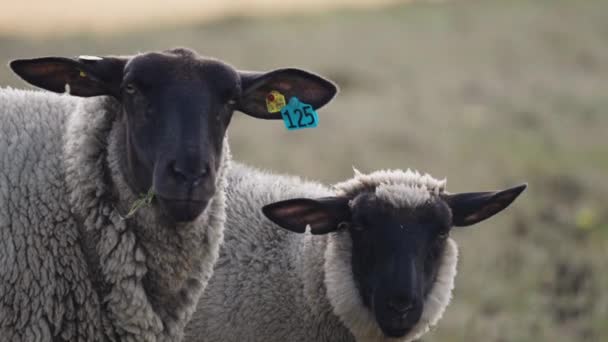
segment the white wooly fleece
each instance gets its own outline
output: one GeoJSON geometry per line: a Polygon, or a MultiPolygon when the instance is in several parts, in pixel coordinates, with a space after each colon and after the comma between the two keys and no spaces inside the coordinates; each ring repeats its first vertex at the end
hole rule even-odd
{"type": "Polygon", "coordinates": [[[79,99],[50,93],[0,89],[0,335],[9,341],[179,341],[201,293],[210,277],[223,237],[223,225],[225,218],[224,178],[230,157],[226,143],[217,183],[217,192],[202,215],[194,222],[173,227],[160,224],[153,208],[142,208],[128,221],[122,218],[136,197],[125,184],[117,168],[120,150],[124,148],[119,139],[122,127],[117,118],[118,104],[110,98],[79,99]]]}
{"type": "Polygon", "coordinates": [[[353,178],[334,185],[334,187],[340,196],[352,197],[357,194],[363,192],[376,192],[376,194],[382,196],[391,204],[396,208],[405,207],[415,207],[429,200],[431,194],[438,195],[444,192],[447,183],[445,179],[441,180],[435,179],[428,174],[421,175],[419,172],[408,169],[406,171],[398,170],[380,170],[367,174],[363,174],[355,168],[353,168],[355,174],[353,178]]]}
{"type": "Polygon", "coordinates": [[[228,172],[226,238],[213,276],[199,303],[193,318],[185,330],[189,341],[318,341],[322,342],[345,341],[412,341],[420,337],[439,321],[450,300],[455,278],[458,253],[456,243],[448,238],[436,281],[425,301],[421,319],[405,337],[391,340],[383,335],[371,311],[363,305],[353,277],[351,263],[351,239],[347,230],[323,235],[297,234],[281,229],[264,217],[260,209],[265,204],[298,197],[315,198],[340,195],[352,198],[361,192],[373,192],[396,207],[420,205],[444,191],[446,181],[438,181],[429,176],[410,171],[380,171],[365,175],[356,171],[355,177],[337,185],[332,189],[294,177],[271,174],[238,164],[228,172]]]}

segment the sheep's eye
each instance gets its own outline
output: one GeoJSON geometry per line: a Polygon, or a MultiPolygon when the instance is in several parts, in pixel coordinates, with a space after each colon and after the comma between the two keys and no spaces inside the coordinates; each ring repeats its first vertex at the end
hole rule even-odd
{"type": "Polygon", "coordinates": [[[353,221],[350,227],[353,231],[361,232],[365,230],[367,229],[365,228],[370,226],[370,220],[364,215],[360,214],[356,214],[353,218],[353,221]]]}
{"type": "Polygon", "coordinates": [[[449,232],[447,231],[445,232],[441,232],[438,236],[437,235],[438,239],[443,240],[447,239],[449,236],[449,232]]]}
{"type": "Polygon", "coordinates": [[[346,230],[350,228],[351,226],[352,225],[348,222],[344,221],[342,222],[340,222],[337,226],[338,230],[346,230]]]}
{"type": "Polygon", "coordinates": [[[233,106],[237,103],[237,99],[239,95],[238,89],[234,88],[229,88],[224,90],[223,90],[219,93],[221,102],[228,106],[233,106]]]}
{"type": "Polygon", "coordinates": [[[365,230],[365,226],[360,224],[355,224],[350,227],[355,231],[361,232],[365,230]]]}
{"type": "Polygon", "coordinates": [[[132,83],[129,83],[125,85],[124,90],[127,94],[131,94],[131,95],[136,93],[137,91],[137,90],[136,86],[132,83]]]}

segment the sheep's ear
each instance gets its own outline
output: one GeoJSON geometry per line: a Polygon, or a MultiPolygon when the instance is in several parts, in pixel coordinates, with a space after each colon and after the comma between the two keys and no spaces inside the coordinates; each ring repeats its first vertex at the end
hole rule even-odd
{"type": "Polygon", "coordinates": [[[242,91],[242,96],[239,102],[237,109],[242,112],[251,116],[264,119],[281,119],[281,112],[270,113],[267,108],[266,103],[266,99],[270,92],[274,90],[282,94],[287,102],[294,96],[304,103],[309,104],[315,109],[320,108],[329,102],[336,94],[338,90],[336,85],[332,82],[318,75],[300,69],[291,68],[279,69],[265,73],[251,72],[240,72],[242,91]]]}
{"type": "Polygon", "coordinates": [[[262,210],[266,217],[281,227],[296,233],[305,233],[307,225],[310,225],[311,233],[316,235],[329,233],[336,230],[339,223],[350,220],[350,210],[348,204],[348,199],[339,197],[329,197],[325,198],[313,199],[303,198],[293,199],[277,202],[264,206],[262,210]]]}
{"type": "Polygon", "coordinates": [[[454,226],[469,226],[489,218],[498,213],[506,208],[526,189],[527,185],[523,184],[506,190],[493,192],[476,192],[444,195],[444,199],[452,210],[452,221],[454,226]]]}
{"type": "Polygon", "coordinates": [[[111,57],[82,56],[76,59],[57,57],[46,57],[31,59],[21,59],[10,62],[10,68],[25,81],[33,85],[53,92],[62,93],[69,91],[71,95],[86,97],[105,95],[111,95],[117,97],[119,94],[123,71],[126,59],[111,57]]]}

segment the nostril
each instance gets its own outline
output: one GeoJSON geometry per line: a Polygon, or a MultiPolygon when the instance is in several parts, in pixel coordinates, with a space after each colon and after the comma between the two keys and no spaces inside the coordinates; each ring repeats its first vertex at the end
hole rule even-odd
{"type": "Polygon", "coordinates": [[[208,175],[210,173],[210,169],[208,165],[205,165],[200,171],[198,179],[199,177],[199,179],[204,177],[208,175]]]}
{"type": "Polygon", "coordinates": [[[179,179],[182,180],[186,180],[187,177],[186,176],[185,172],[179,167],[175,161],[169,163],[169,169],[174,177],[179,179]]]}
{"type": "Polygon", "coordinates": [[[169,170],[173,177],[178,180],[184,182],[190,182],[194,184],[194,185],[198,185],[200,182],[202,180],[210,174],[210,168],[208,165],[201,168],[196,171],[183,168],[176,162],[170,162],[168,165],[169,170]]]}
{"type": "Polygon", "coordinates": [[[406,296],[396,296],[391,298],[390,298],[388,302],[388,306],[395,311],[399,313],[406,313],[412,310],[413,308],[413,302],[406,296]]]}
{"type": "Polygon", "coordinates": [[[194,177],[193,181],[193,185],[196,186],[200,184],[201,180],[202,180],[210,173],[210,169],[209,166],[206,166],[202,168],[199,173],[198,176],[194,177]]]}

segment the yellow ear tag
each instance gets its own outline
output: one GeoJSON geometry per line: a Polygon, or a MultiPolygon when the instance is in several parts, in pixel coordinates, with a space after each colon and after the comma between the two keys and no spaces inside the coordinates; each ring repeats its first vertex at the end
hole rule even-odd
{"type": "Polygon", "coordinates": [[[84,71],[80,71],[80,77],[84,77],[83,78],[87,77],[87,75],[84,71]]]}
{"type": "Polygon", "coordinates": [[[266,97],[266,101],[267,109],[269,113],[273,113],[280,112],[282,108],[286,106],[286,103],[285,98],[282,94],[277,91],[273,90],[266,97]]]}

